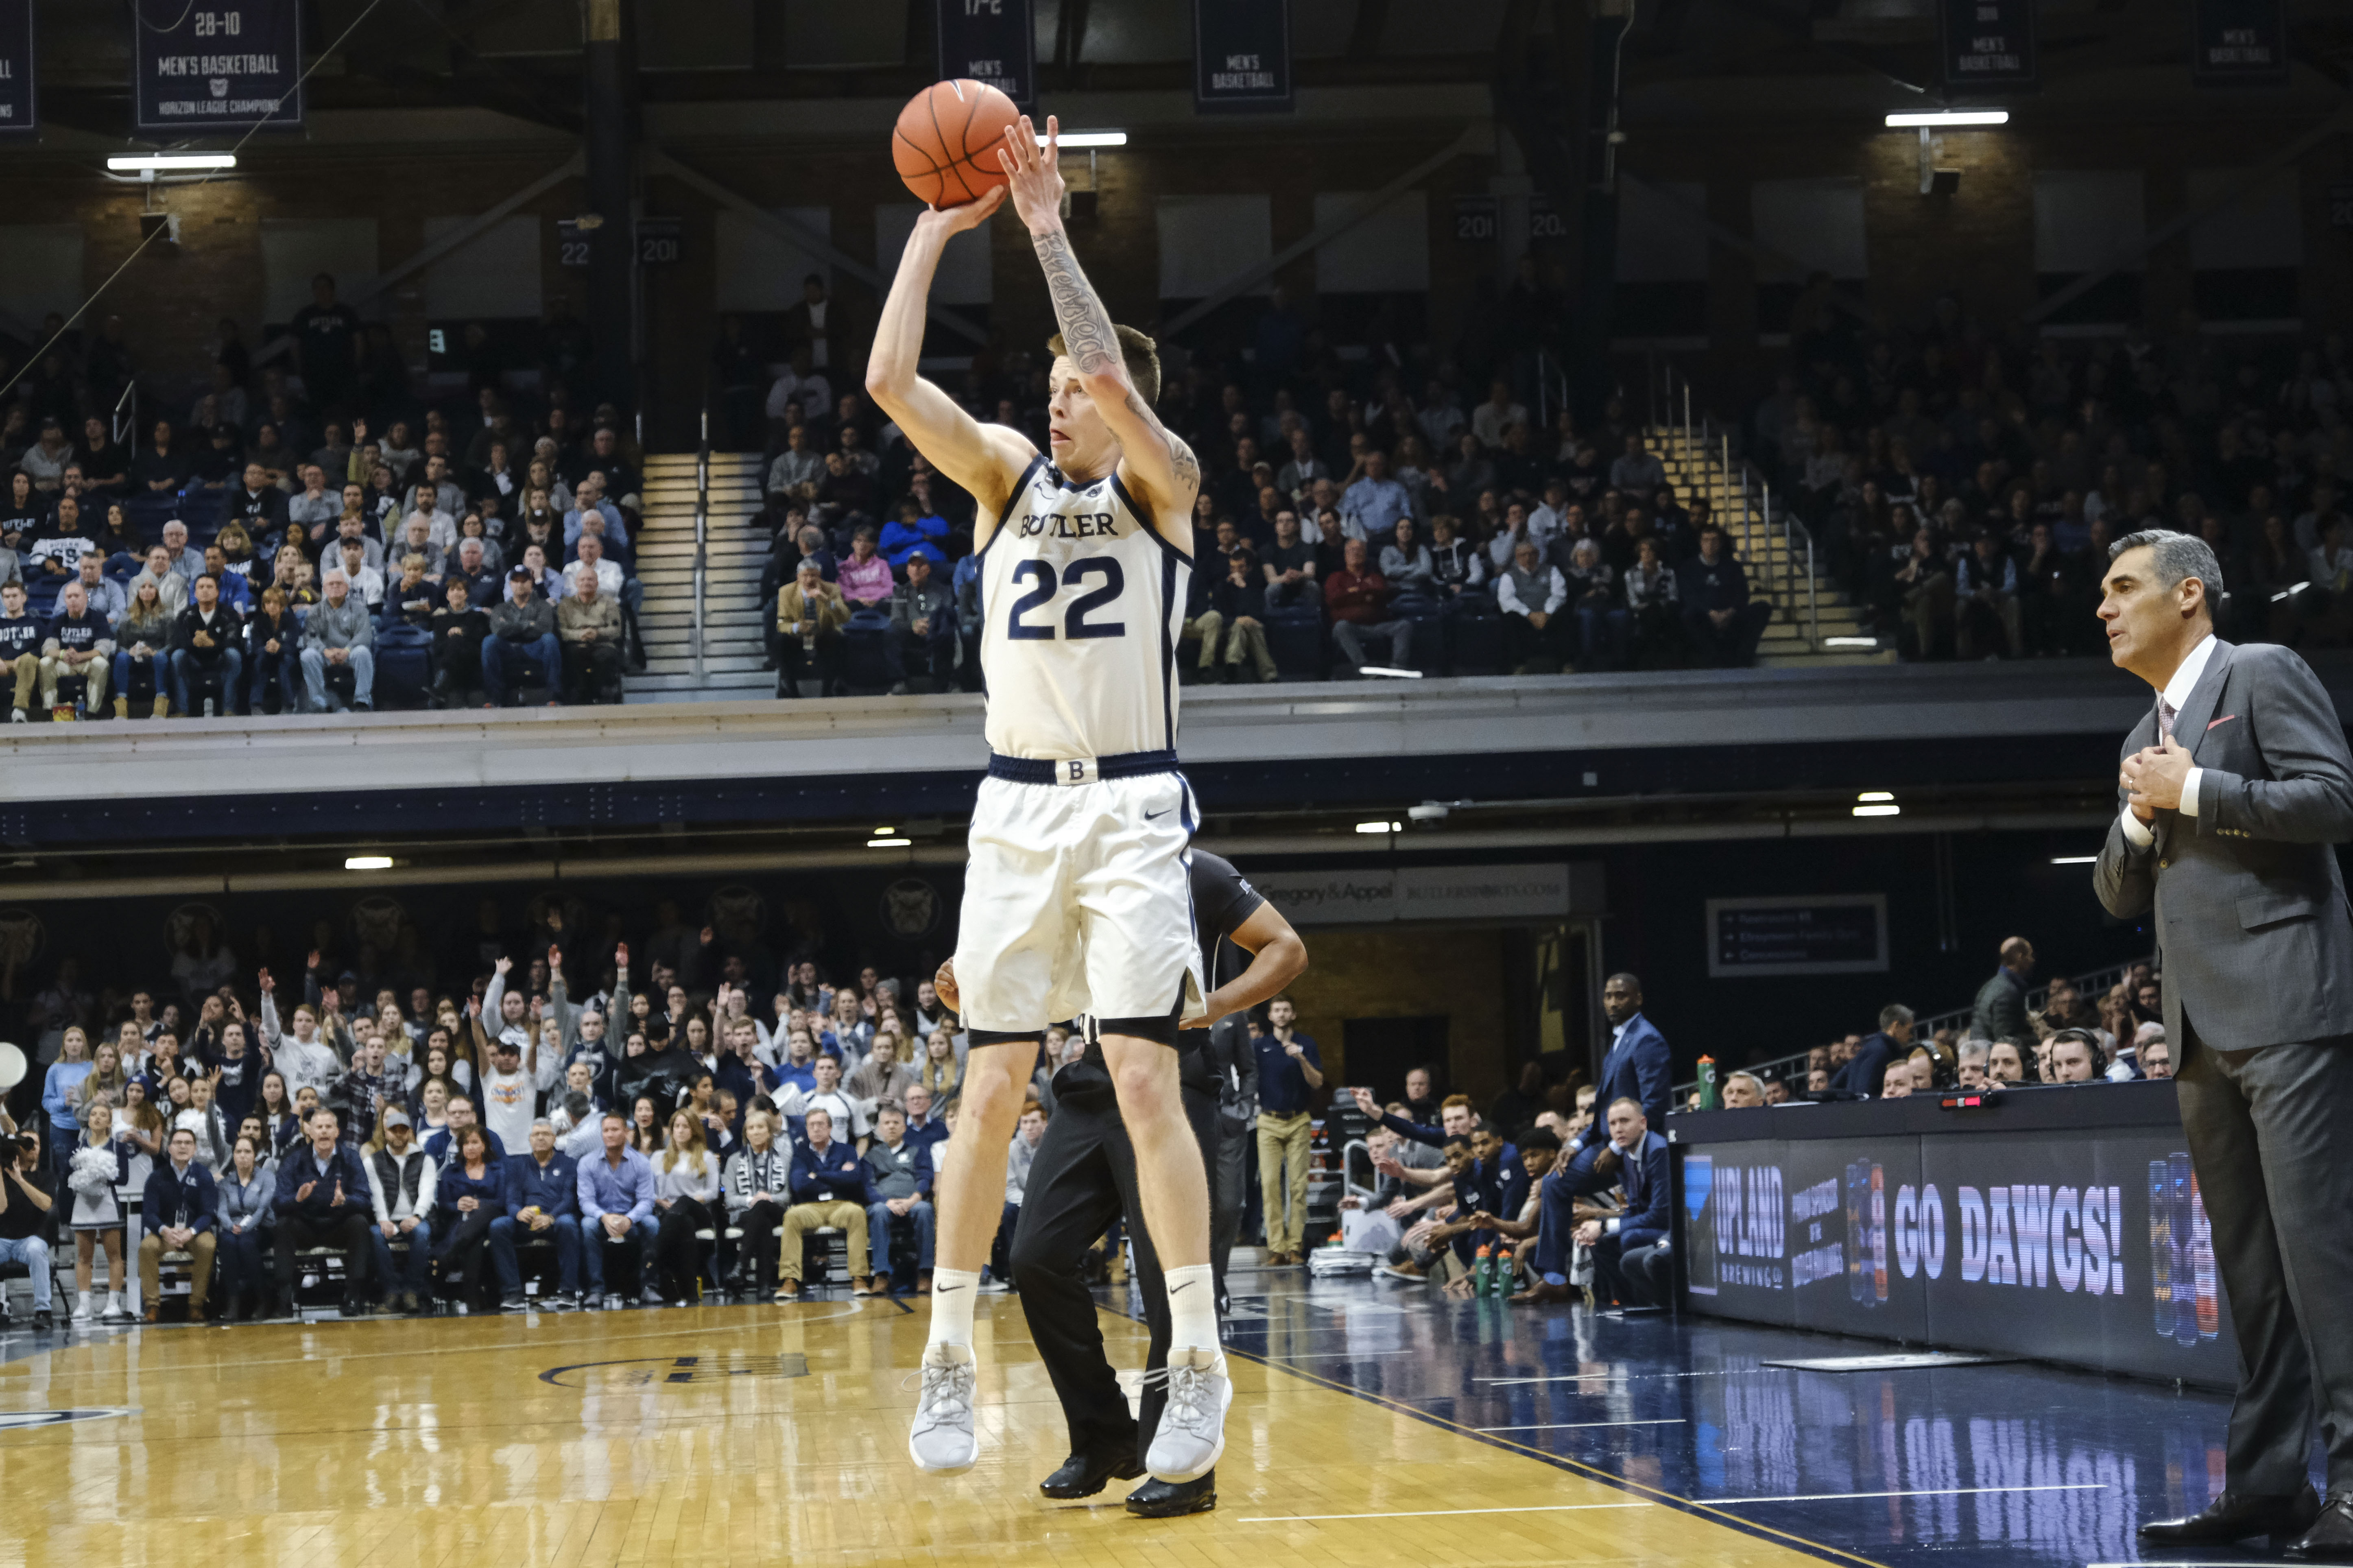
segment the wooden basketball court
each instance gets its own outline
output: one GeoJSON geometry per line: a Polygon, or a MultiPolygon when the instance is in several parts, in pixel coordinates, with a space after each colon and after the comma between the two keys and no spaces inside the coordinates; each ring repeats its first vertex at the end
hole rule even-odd
{"type": "MultiPolygon", "coordinates": [[[[1236,1394],[1215,1513],[1171,1520],[1137,1520],[1119,1505],[1128,1482],[1080,1504],[1046,1501],[1035,1486],[1065,1455],[1065,1429],[1015,1299],[980,1304],[983,1463],[962,1478],[919,1476],[904,1453],[924,1318],[885,1301],[211,1329],[164,1328],[11,1346],[0,1369],[0,1563],[29,1568],[149,1563],[192,1568],[303,1563],[341,1568],[460,1568],[1046,1562],[1100,1564],[1315,1563],[1493,1565],[1601,1562],[1757,1565],[1847,1554],[1721,1521],[1628,1475],[1611,1480],[1317,1375],[1236,1352],[1236,1394]]],[[[1142,1365],[1143,1326],[1106,1310],[1102,1319],[1116,1362],[1142,1365]]]]}

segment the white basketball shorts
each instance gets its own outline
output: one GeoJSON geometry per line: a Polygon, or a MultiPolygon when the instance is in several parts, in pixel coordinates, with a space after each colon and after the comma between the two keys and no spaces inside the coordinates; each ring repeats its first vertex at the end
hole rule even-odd
{"type": "Polygon", "coordinates": [[[993,775],[981,782],[968,835],[969,860],[954,965],[966,1027],[996,1033],[1034,1033],[1085,1012],[1103,1019],[1198,1017],[1205,1011],[1204,988],[1192,915],[1187,853],[1198,814],[1187,782],[1173,770],[1067,784],[1019,782],[993,775]]]}

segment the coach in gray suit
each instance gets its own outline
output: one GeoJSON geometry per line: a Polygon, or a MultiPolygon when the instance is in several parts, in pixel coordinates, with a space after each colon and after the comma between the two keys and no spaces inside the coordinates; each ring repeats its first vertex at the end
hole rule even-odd
{"type": "Polygon", "coordinates": [[[2295,1538],[2291,1555],[2353,1558],[2353,927],[2333,845],[2353,838],[2353,761],[2331,699],[2297,653],[2274,645],[2233,646],[2213,637],[2211,608],[2223,586],[2212,551],[2190,535],[2144,531],[2114,545],[2100,609],[2114,662],[2158,689],[2158,703],[2126,741],[2118,782],[2124,805],[2096,864],[2096,892],[2115,916],[2154,914],[2180,1109],[2241,1351],[2242,1372],[2227,1436],[2225,1492],[2199,1515],[2141,1526],[2154,1545],[2216,1544],[2258,1534],[2295,1538]],[[2328,1445],[2327,1502],[2312,1494],[2306,1467],[2315,1414],[2328,1445]]]}

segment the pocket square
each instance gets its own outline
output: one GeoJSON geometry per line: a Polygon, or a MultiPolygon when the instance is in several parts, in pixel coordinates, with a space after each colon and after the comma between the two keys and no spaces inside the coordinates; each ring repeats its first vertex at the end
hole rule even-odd
{"type": "Polygon", "coordinates": [[[2206,727],[2209,731],[2224,723],[2230,722],[2239,715],[2229,715],[2211,721],[2206,727]]]}

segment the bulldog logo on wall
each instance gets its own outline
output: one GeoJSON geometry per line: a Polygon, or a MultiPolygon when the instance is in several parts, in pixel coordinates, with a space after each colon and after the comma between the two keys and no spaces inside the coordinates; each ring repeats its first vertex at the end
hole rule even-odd
{"type": "Polygon", "coordinates": [[[0,962],[21,968],[28,964],[42,952],[46,941],[46,928],[40,918],[31,911],[20,908],[0,909],[0,962]]]}
{"type": "Polygon", "coordinates": [[[913,941],[930,933],[939,921],[940,899],[933,885],[924,879],[910,877],[891,884],[883,891],[881,912],[885,927],[897,938],[913,941]]]}
{"type": "Polygon", "coordinates": [[[404,906],[396,899],[382,895],[375,895],[357,902],[352,908],[351,920],[353,932],[361,943],[373,946],[388,954],[396,949],[408,917],[404,906]]]}

